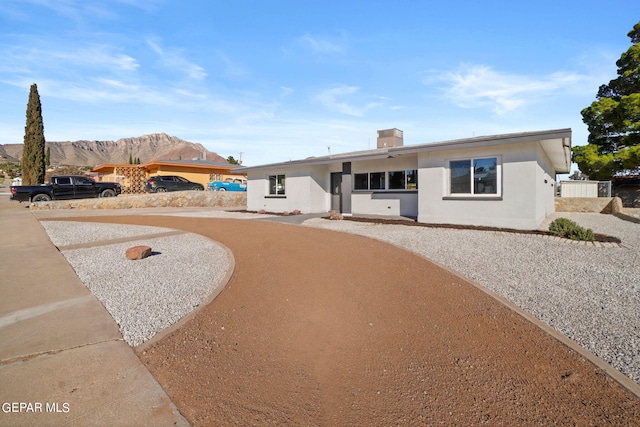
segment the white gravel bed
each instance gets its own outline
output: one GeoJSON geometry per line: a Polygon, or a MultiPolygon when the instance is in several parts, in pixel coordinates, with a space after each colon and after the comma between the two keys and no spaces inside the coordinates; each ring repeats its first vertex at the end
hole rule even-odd
{"type": "Polygon", "coordinates": [[[566,217],[597,232],[618,237],[622,240],[624,247],[601,247],[577,245],[543,238],[539,236],[481,231],[371,224],[348,221],[330,221],[316,218],[305,221],[304,225],[358,234],[389,242],[424,256],[458,272],[517,305],[600,357],[634,381],[640,383],[640,225],[619,219],[610,215],[592,214],[556,213],[545,224],[555,217],[566,217]]]}
{"type": "Polygon", "coordinates": [[[172,230],[160,227],[144,227],[132,225],[118,225],[99,223],[93,223],[89,225],[87,223],[68,221],[41,221],[41,223],[54,245],[59,247],[80,244],[125,238],[137,236],[162,233],[167,232],[172,230]]]}
{"type": "Polygon", "coordinates": [[[152,237],[153,233],[171,231],[165,228],[76,222],[59,222],[51,221],[42,223],[54,243],[58,246],[114,239],[123,234],[127,236],[141,236],[137,239],[123,243],[77,249],[63,250],[63,254],[80,279],[100,301],[119,325],[121,333],[128,344],[134,346],[140,345],[162,330],[175,323],[195,309],[223,283],[231,264],[226,249],[205,237],[188,233],[165,237],[152,237]],[[151,246],[153,255],[143,260],[128,260],[125,255],[126,249],[138,245],[151,246]]]}

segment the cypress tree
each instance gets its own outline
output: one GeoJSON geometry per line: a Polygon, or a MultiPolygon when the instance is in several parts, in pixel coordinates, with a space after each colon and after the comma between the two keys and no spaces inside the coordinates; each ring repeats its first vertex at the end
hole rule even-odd
{"type": "Polygon", "coordinates": [[[45,163],[46,167],[49,167],[50,165],[50,147],[48,147],[46,148],[45,157],[45,163]]]}
{"type": "Polygon", "coordinates": [[[41,103],[36,84],[31,85],[26,114],[26,121],[23,152],[21,161],[22,167],[22,185],[32,185],[44,183],[46,169],[45,160],[45,142],[41,103]]]}

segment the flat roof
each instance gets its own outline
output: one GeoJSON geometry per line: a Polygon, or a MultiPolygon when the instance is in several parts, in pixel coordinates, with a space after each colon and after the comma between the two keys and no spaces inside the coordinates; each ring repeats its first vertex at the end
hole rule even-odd
{"type": "Polygon", "coordinates": [[[225,162],[217,162],[202,160],[160,160],[156,161],[152,161],[144,163],[141,166],[147,167],[151,165],[174,165],[181,166],[202,167],[209,168],[213,167],[222,168],[241,168],[237,165],[235,165],[225,162]]]}
{"type": "Polygon", "coordinates": [[[556,172],[565,173],[570,172],[571,156],[571,136],[572,132],[570,128],[483,136],[437,142],[367,150],[288,161],[247,167],[232,170],[232,172],[244,172],[257,170],[299,166],[327,164],[338,162],[350,162],[380,159],[404,155],[415,154],[423,152],[470,148],[487,146],[512,144],[535,141],[540,141],[543,149],[549,157],[556,172]]]}

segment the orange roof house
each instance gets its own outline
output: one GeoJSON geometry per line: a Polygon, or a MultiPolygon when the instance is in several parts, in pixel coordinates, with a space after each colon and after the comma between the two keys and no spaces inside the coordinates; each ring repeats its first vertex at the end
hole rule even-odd
{"type": "Polygon", "coordinates": [[[144,193],[144,182],[152,176],[161,175],[176,175],[201,184],[206,187],[209,182],[230,178],[247,177],[241,173],[230,173],[231,169],[238,169],[238,165],[202,160],[193,160],[189,161],[179,160],[163,160],[148,162],[140,165],[122,164],[105,164],[97,166],[91,171],[96,174],[99,181],[118,182],[122,185],[123,193],[144,193]]]}

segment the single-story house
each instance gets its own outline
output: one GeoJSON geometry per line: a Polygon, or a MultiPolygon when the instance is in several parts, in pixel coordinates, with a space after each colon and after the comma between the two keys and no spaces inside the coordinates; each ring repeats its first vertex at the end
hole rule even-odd
{"type": "Polygon", "coordinates": [[[122,164],[104,164],[95,167],[92,171],[100,181],[119,182],[123,187],[123,193],[139,193],[144,192],[144,184],[147,179],[156,175],[176,175],[201,184],[205,186],[212,181],[223,181],[228,178],[243,178],[247,175],[242,172],[242,168],[232,164],[202,160],[164,160],[160,161],[154,161],[138,165],[122,164]],[[235,169],[239,172],[230,173],[231,169],[235,169]]]}
{"type": "Polygon", "coordinates": [[[242,168],[242,172],[247,174],[247,210],[278,212],[298,210],[304,213],[322,213],[334,210],[346,215],[378,215],[415,217],[421,223],[440,223],[527,229],[535,229],[554,209],[554,200],[556,173],[569,173],[571,160],[571,129],[563,129],[485,136],[416,145],[403,146],[403,132],[397,129],[378,131],[378,149],[324,156],[242,168]]]}

